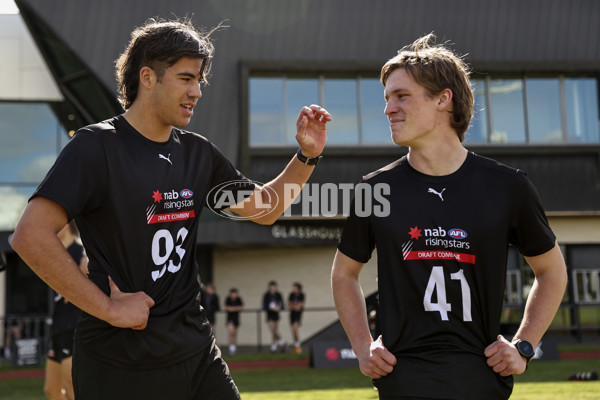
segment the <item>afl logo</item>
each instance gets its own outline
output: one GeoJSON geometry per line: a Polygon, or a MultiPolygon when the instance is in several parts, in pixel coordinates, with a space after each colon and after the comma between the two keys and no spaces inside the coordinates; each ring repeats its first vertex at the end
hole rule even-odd
{"type": "Polygon", "coordinates": [[[466,232],[464,230],[455,228],[450,230],[449,229],[448,235],[453,238],[456,239],[464,239],[468,236],[466,232]]]}
{"type": "Polygon", "coordinates": [[[183,189],[182,191],[181,189],[180,196],[183,198],[188,199],[192,197],[193,196],[193,192],[189,189],[183,189]]]}

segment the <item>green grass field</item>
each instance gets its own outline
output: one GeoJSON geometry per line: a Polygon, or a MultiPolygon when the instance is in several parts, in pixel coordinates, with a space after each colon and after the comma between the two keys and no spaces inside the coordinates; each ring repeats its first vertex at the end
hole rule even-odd
{"type": "MultiPolygon", "coordinates": [[[[244,370],[233,370],[232,374],[240,390],[244,400],[360,400],[378,400],[377,393],[370,384],[370,379],[364,376],[356,369],[316,370],[308,368],[288,368],[244,370]]],[[[542,361],[533,363],[525,375],[517,377],[514,392],[510,400],[600,400],[600,381],[587,382],[575,381],[568,381],[568,377],[575,372],[595,370],[600,371],[600,359],[587,359],[580,360],[542,361]]],[[[33,379],[13,379],[0,381],[0,400],[45,400],[42,392],[43,378],[33,379]]]]}

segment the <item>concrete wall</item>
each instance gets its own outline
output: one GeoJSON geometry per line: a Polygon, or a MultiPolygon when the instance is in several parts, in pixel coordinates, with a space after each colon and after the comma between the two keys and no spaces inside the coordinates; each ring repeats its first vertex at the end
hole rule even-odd
{"type": "Polygon", "coordinates": [[[600,243],[600,215],[593,215],[591,216],[559,216],[549,217],[549,222],[557,237],[559,244],[596,244],[600,243]]]}

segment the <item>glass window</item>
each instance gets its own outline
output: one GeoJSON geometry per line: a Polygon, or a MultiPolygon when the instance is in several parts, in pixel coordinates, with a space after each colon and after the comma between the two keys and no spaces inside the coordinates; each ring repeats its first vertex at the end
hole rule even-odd
{"type": "Polygon", "coordinates": [[[56,159],[59,148],[59,135],[67,136],[48,104],[44,103],[32,103],[26,102],[20,103],[0,102],[0,183],[40,183],[56,159]]]}
{"type": "Polygon", "coordinates": [[[529,139],[530,143],[558,143],[563,142],[562,121],[561,115],[560,96],[559,79],[555,78],[551,79],[529,78],[525,80],[526,86],[527,111],[529,139]]]}
{"type": "MultiPolygon", "coordinates": [[[[566,78],[559,76],[548,78],[505,78],[491,77],[472,79],[475,111],[465,138],[466,143],[482,144],[596,143],[600,143],[600,129],[597,78],[566,78]]],[[[301,106],[315,103],[324,105],[333,115],[335,121],[328,126],[328,145],[368,145],[393,146],[390,136],[389,124],[384,112],[383,89],[378,78],[363,78],[359,76],[348,78],[333,78],[323,75],[305,78],[281,76],[277,77],[254,77],[249,80],[249,137],[251,146],[295,146],[296,120],[301,106]]]]}
{"type": "Polygon", "coordinates": [[[600,142],[600,135],[598,109],[598,93],[597,80],[593,78],[565,78],[565,95],[568,141],[572,143],[596,143],[600,142]]]}
{"type": "Polygon", "coordinates": [[[472,79],[472,86],[474,93],[474,106],[475,110],[471,121],[471,125],[465,137],[465,141],[471,143],[483,143],[487,142],[487,124],[487,115],[485,81],[481,79],[472,79]]]}
{"type": "Polygon", "coordinates": [[[335,119],[335,123],[329,124],[327,132],[327,142],[330,144],[355,144],[359,143],[357,110],[357,87],[355,79],[326,79],[324,85],[324,106],[332,115],[335,119]]]}
{"type": "Polygon", "coordinates": [[[360,99],[362,143],[369,144],[385,144],[390,145],[392,144],[390,127],[388,119],[384,112],[386,104],[384,98],[384,89],[378,78],[360,78],[360,99]]]}
{"type": "Polygon", "coordinates": [[[300,111],[303,106],[320,103],[319,99],[318,80],[314,79],[287,79],[285,82],[285,105],[287,118],[286,119],[286,139],[284,143],[294,145],[298,144],[295,138],[296,132],[296,122],[300,111]]]}
{"type": "Polygon", "coordinates": [[[280,145],[285,142],[284,137],[284,113],[282,97],[283,91],[283,78],[254,78],[250,80],[249,91],[249,106],[250,142],[254,145],[280,145]]]}
{"type": "Polygon", "coordinates": [[[490,82],[490,100],[492,131],[490,138],[490,143],[522,143],[526,141],[525,129],[523,95],[523,85],[521,79],[492,79],[490,82]]]}

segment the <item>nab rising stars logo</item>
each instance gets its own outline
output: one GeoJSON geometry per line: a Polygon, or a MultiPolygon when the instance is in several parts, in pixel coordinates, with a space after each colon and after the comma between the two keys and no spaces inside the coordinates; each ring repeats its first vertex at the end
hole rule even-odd
{"type": "Polygon", "coordinates": [[[193,209],[188,211],[180,211],[183,208],[194,207],[193,193],[194,194],[192,190],[186,188],[179,191],[173,190],[162,192],[158,189],[152,192],[153,204],[146,208],[147,222],[149,224],[184,220],[194,218],[195,214],[193,209]],[[157,214],[158,208],[162,206],[163,211],[164,210],[174,209],[178,211],[169,213],[157,214]]]}
{"type": "Polygon", "coordinates": [[[446,249],[456,249],[467,250],[471,248],[470,242],[466,241],[468,234],[465,230],[458,228],[454,228],[447,230],[441,227],[420,229],[418,226],[410,227],[409,233],[410,239],[402,245],[403,260],[427,259],[450,259],[454,258],[462,262],[470,262],[474,263],[475,257],[474,255],[453,252],[446,249]],[[440,247],[447,250],[413,250],[413,245],[421,239],[423,237],[423,246],[427,248],[439,249],[440,247]]]}

